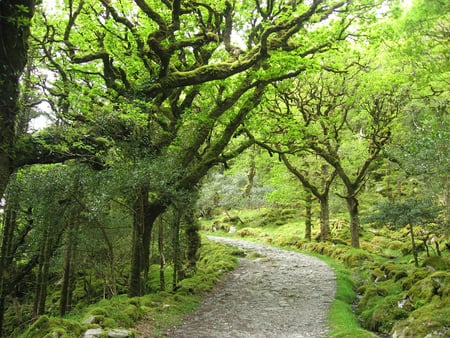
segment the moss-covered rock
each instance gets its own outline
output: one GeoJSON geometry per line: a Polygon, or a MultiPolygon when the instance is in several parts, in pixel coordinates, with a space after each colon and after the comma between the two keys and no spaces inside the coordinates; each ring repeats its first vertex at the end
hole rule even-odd
{"type": "Polygon", "coordinates": [[[241,237],[250,237],[248,236],[254,237],[258,236],[261,232],[262,230],[260,229],[247,227],[237,231],[237,234],[241,237]]]}
{"type": "Polygon", "coordinates": [[[389,333],[394,325],[397,321],[402,319],[407,318],[409,313],[405,310],[401,308],[399,308],[398,304],[401,299],[401,295],[393,295],[381,298],[380,298],[376,305],[369,307],[361,313],[361,318],[363,319],[365,327],[370,330],[385,333],[389,333]]]}
{"type": "Polygon", "coordinates": [[[407,277],[403,279],[401,284],[404,291],[405,290],[409,290],[414,284],[423,279],[427,277],[430,273],[429,269],[423,268],[417,268],[410,270],[410,271],[407,277]]]}
{"type": "Polygon", "coordinates": [[[346,252],[346,253],[342,255],[343,262],[348,266],[351,267],[355,267],[359,266],[363,264],[366,264],[372,260],[371,254],[367,252],[367,251],[359,249],[351,249],[346,252]]]}
{"type": "Polygon", "coordinates": [[[378,282],[379,281],[385,281],[387,277],[387,275],[379,268],[375,268],[375,269],[371,271],[371,277],[374,281],[378,282]]]}
{"type": "Polygon", "coordinates": [[[405,243],[401,241],[397,240],[392,240],[388,242],[387,248],[391,250],[399,250],[401,251],[405,245],[405,243]]]}
{"type": "Polygon", "coordinates": [[[389,279],[393,279],[397,281],[408,276],[408,273],[405,267],[399,264],[395,263],[391,261],[381,265],[380,269],[384,272],[389,279]]]}
{"type": "Polygon", "coordinates": [[[430,267],[435,270],[440,270],[445,271],[450,269],[450,259],[449,257],[437,256],[433,256],[431,257],[427,257],[423,262],[422,266],[425,267],[430,267]]]}
{"type": "Polygon", "coordinates": [[[423,306],[431,302],[444,298],[450,297],[449,292],[450,272],[444,271],[438,271],[415,283],[408,292],[408,295],[416,308],[423,306]]]}
{"type": "Polygon", "coordinates": [[[84,330],[85,329],[83,325],[75,321],[64,319],[56,318],[45,316],[41,316],[26,330],[22,337],[27,338],[31,338],[42,337],[51,338],[55,337],[74,338],[79,337],[84,330]]]}
{"type": "Polygon", "coordinates": [[[408,319],[397,322],[391,331],[392,338],[423,337],[429,338],[446,337],[450,337],[450,301],[448,297],[446,298],[426,305],[411,313],[408,319]]]}

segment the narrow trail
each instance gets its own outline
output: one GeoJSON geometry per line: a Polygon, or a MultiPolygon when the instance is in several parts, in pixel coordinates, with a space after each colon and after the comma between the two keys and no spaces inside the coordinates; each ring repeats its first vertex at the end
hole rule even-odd
{"type": "Polygon", "coordinates": [[[242,338],[246,337],[257,338],[280,337],[284,338],[303,337],[325,338],[329,329],[326,325],[328,311],[335,296],[336,285],[334,272],[331,267],[315,257],[240,240],[216,237],[210,237],[210,239],[236,246],[246,251],[258,253],[261,257],[253,260],[242,258],[237,269],[227,274],[215,289],[206,297],[195,311],[184,319],[183,323],[167,332],[167,337],[178,338],[185,337],[194,338],[242,338]]]}

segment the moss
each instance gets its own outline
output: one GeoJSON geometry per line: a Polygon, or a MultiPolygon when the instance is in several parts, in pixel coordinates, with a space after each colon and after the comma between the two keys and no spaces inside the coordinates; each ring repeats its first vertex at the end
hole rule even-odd
{"type": "Polygon", "coordinates": [[[448,297],[447,298],[428,304],[413,312],[408,319],[397,322],[394,326],[391,332],[392,337],[450,337],[450,301],[448,297]]]}
{"type": "Polygon", "coordinates": [[[344,254],[342,258],[345,264],[350,267],[356,267],[371,261],[371,255],[367,252],[363,250],[359,249],[350,249],[344,254]]]}
{"type": "Polygon", "coordinates": [[[49,316],[42,316],[26,330],[22,337],[26,338],[45,337],[54,337],[75,338],[81,335],[85,328],[79,323],[75,321],[64,319],[48,317],[49,316]]]}
{"type": "Polygon", "coordinates": [[[97,308],[94,308],[90,310],[90,314],[92,314],[94,316],[107,316],[108,314],[106,310],[104,308],[100,308],[96,307],[97,308]]]}
{"type": "Polygon", "coordinates": [[[423,267],[431,267],[436,270],[440,270],[444,271],[450,269],[450,261],[449,257],[437,256],[431,256],[433,257],[428,257],[424,260],[423,265],[423,267]]]}
{"type": "Polygon", "coordinates": [[[414,269],[409,273],[407,277],[402,280],[402,286],[403,290],[409,290],[414,284],[428,276],[430,272],[428,269],[422,268],[417,268],[419,269],[414,269]]]}
{"type": "Polygon", "coordinates": [[[139,310],[140,307],[130,304],[125,308],[124,312],[127,316],[131,318],[132,321],[136,321],[137,320],[142,316],[142,312],[140,311],[139,310]]]}
{"type": "Polygon", "coordinates": [[[371,276],[373,280],[378,281],[382,281],[386,280],[387,276],[386,275],[380,268],[377,268],[371,271],[371,276]]]}
{"type": "Polygon", "coordinates": [[[414,284],[408,292],[408,295],[416,308],[420,307],[429,303],[437,298],[450,297],[449,292],[450,272],[439,271],[434,273],[419,281],[414,284]]]}
{"type": "Polygon", "coordinates": [[[237,234],[241,237],[246,237],[250,236],[254,237],[261,233],[262,230],[260,229],[258,229],[246,227],[247,228],[240,229],[242,230],[237,231],[237,234]]]}
{"type": "Polygon", "coordinates": [[[379,268],[386,274],[389,279],[393,279],[397,281],[408,276],[408,274],[406,268],[401,265],[397,264],[393,262],[388,262],[384,264],[379,268]]]}
{"type": "Polygon", "coordinates": [[[408,312],[405,310],[398,307],[398,304],[401,299],[401,295],[393,295],[382,298],[380,298],[376,305],[370,307],[361,313],[361,316],[364,321],[365,327],[370,330],[379,332],[386,333],[390,332],[393,326],[398,320],[403,319],[408,317],[408,312]]]}
{"type": "Polygon", "coordinates": [[[371,286],[373,287],[368,287],[366,288],[364,293],[358,304],[358,308],[361,313],[365,308],[370,308],[374,306],[379,302],[379,298],[385,296],[389,293],[388,292],[385,288],[381,288],[376,286],[371,286]]]}
{"type": "Polygon", "coordinates": [[[389,241],[389,244],[387,246],[388,249],[393,250],[402,250],[405,244],[404,243],[404,242],[396,240],[392,240],[394,241],[389,241]]]}

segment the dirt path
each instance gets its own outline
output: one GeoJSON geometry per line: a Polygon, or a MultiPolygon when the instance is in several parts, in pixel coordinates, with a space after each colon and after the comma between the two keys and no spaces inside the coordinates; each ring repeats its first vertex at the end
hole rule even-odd
{"type": "Polygon", "coordinates": [[[242,258],[238,268],[228,274],[212,293],[205,298],[195,312],[189,315],[180,326],[171,329],[168,333],[169,337],[209,338],[228,337],[249,337],[253,338],[264,337],[281,337],[285,338],[302,337],[312,337],[316,338],[325,337],[328,331],[326,324],[327,313],[335,295],[335,277],[332,269],[317,258],[283,250],[259,244],[237,240],[217,237],[210,237],[214,240],[235,245],[246,251],[253,251],[263,256],[254,260],[242,258]]]}

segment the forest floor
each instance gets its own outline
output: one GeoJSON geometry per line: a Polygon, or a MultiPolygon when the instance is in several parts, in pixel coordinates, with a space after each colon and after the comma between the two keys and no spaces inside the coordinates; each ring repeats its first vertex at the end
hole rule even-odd
{"type": "MultiPolygon", "coordinates": [[[[335,276],[332,268],[317,258],[260,244],[233,239],[216,237],[209,237],[211,239],[236,246],[247,253],[247,257],[240,259],[238,268],[227,274],[223,280],[203,300],[195,311],[184,318],[182,324],[167,331],[167,337],[209,337],[283,337],[287,338],[300,337],[326,337],[329,330],[327,326],[327,314],[335,296],[336,288],[335,276]]],[[[145,327],[137,337],[145,337],[145,327]]]]}

